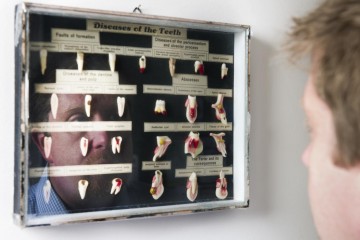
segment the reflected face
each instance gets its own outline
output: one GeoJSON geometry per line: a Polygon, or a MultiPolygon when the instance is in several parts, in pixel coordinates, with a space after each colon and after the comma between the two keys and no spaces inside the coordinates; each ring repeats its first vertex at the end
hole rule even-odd
{"type": "MultiPolygon", "coordinates": [[[[52,141],[52,145],[50,154],[47,160],[50,166],[86,165],[120,163],[124,161],[119,154],[113,154],[111,148],[111,138],[117,135],[122,134],[117,132],[94,131],[92,132],[55,132],[51,133],[52,141]],[[80,141],[82,137],[88,138],[88,149],[85,157],[81,154],[80,141]]],[[[85,176],[51,177],[51,183],[57,193],[67,206],[71,209],[82,209],[96,207],[100,207],[112,205],[114,198],[110,193],[112,179],[120,176],[108,175],[83,175],[85,176]],[[78,182],[82,179],[88,180],[89,184],[86,193],[85,199],[81,200],[78,188],[78,182]]],[[[49,122],[111,121],[120,121],[117,110],[116,96],[104,95],[92,95],[91,112],[90,117],[87,117],[84,105],[85,99],[85,95],[73,94],[62,95],[58,95],[59,102],[57,116],[55,120],[49,112],[49,122]]]]}
{"type": "Polygon", "coordinates": [[[360,233],[360,229],[359,225],[360,219],[360,193],[359,189],[360,173],[359,167],[355,167],[347,169],[334,165],[334,154],[336,153],[337,143],[332,112],[322,99],[317,94],[314,87],[314,78],[315,74],[312,73],[306,85],[303,101],[304,109],[307,116],[310,133],[310,142],[304,152],[302,158],[305,165],[308,169],[309,177],[308,187],[310,202],[315,223],[319,234],[322,239],[359,239],[360,233]]]}

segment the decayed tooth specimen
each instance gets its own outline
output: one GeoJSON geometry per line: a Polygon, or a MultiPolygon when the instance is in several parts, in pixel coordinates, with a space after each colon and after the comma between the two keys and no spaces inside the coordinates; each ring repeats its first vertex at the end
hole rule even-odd
{"type": "Polygon", "coordinates": [[[112,150],[113,154],[120,153],[121,148],[122,138],[121,136],[115,136],[117,137],[113,137],[111,142],[112,148],[112,150]]]}
{"type": "Polygon", "coordinates": [[[112,181],[112,186],[110,194],[112,194],[117,195],[120,191],[123,183],[122,179],[118,178],[114,178],[112,181]]]}
{"type": "Polygon", "coordinates": [[[46,180],[46,181],[43,187],[43,195],[45,202],[45,203],[49,203],[50,199],[51,189],[51,184],[49,180],[46,180]]]}
{"type": "Polygon", "coordinates": [[[170,75],[173,77],[175,73],[175,69],[176,59],[172,58],[170,58],[169,61],[169,67],[170,75]]]}
{"type": "Polygon", "coordinates": [[[200,134],[198,133],[190,132],[187,139],[186,138],[184,150],[185,154],[190,153],[192,157],[192,158],[196,158],[203,150],[203,144],[200,138],[199,137],[200,134]]]}
{"type": "Polygon", "coordinates": [[[80,52],[77,52],[77,56],[76,60],[78,67],[78,71],[82,72],[83,71],[84,57],[84,53],[80,52]]]}
{"type": "Polygon", "coordinates": [[[154,110],[155,114],[156,114],[165,115],[163,116],[167,115],[167,113],[165,105],[165,101],[163,100],[156,100],[155,108],[154,110]]]}
{"type": "Polygon", "coordinates": [[[144,73],[146,68],[146,58],[145,56],[141,56],[139,59],[139,64],[140,70],[139,68],[140,73],[144,73]]]}
{"type": "Polygon", "coordinates": [[[80,180],[78,183],[78,188],[81,199],[84,199],[86,194],[86,192],[88,185],[89,184],[87,180],[80,180]]]}
{"type": "Polygon", "coordinates": [[[119,116],[122,117],[124,113],[125,105],[125,97],[117,97],[117,101],[118,111],[119,116]]]}
{"type": "Polygon", "coordinates": [[[227,181],[225,177],[225,175],[221,169],[219,176],[219,177],[216,181],[216,188],[215,193],[217,197],[217,198],[221,199],[225,199],[226,198],[228,194],[227,187],[227,181]]]}
{"type": "Polygon", "coordinates": [[[171,139],[167,136],[157,136],[157,146],[154,151],[153,161],[156,161],[157,158],[161,158],[165,153],[168,147],[172,142],[171,139]]]}
{"type": "Polygon", "coordinates": [[[226,113],[225,110],[223,106],[223,96],[222,94],[218,94],[216,103],[215,103],[210,106],[215,109],[216,117],[219,120],[224,124],[228,124],[227,123],[226,113]]]}
{"type": "Polygon", "coordinates": [[[55,120],[56,118],[58,106],[58,98],[56,94],[54,92],[51,96],[50,102],[52,115],[55,120]]]}
{"type": "Polygon", "coordinates": [[[86,95],[85,98],[85,110],[87,117],[90,117],[91,107],[91,103],[92,99],[91,95],[86,95]]]}
{"type": "Polygon", "coordinates": [[[47,50],[45,49],[41,49],[40,52],[40,59],[41,71],[42,75],[44,74],[47,67],[47,50]]]}
{"type": "Polygon", "coordinates": [[[80,141],[80,146],[81,152],[84,157],[86,156],[88,149],[88,139],[84,137],[82,137],[80,141]]]}
{"type": "Polygon", "coordinates": [[[187,181],[187,187],[186,185],[187,191],[187,198],[191,201],[193,202],[196,198],[198,193],[198,188],[197,177],[195,172],[193,172],[190,176],[187,181]]]}
{"type": "Polygon", "coordinates": [[[159,199],[163,193],[164,192],[164,188],[163,183],[162,173],[160,170],[156,170],[152,180],[152,184],[151,186],[150,193],[155,200],[159,199]]]}
{"type": "Polygon", "coordinates": [[[44,148],[45,156],[47,159],[50,155],[52,142],[52,138],[50,137],[45,136],[44,139],[44,148]]]}
{"type": "Polygon", "coordinates": [[[196,96],[192,96],[188,95],[188,97],[185,103],[186,111],[186,115],[187,119],[190,123],[194,123],[197,117],[197,105],[196,96]]]}
{"type": "Polygon", "coordinates": [[[110,69],[113,73],[115,70],[116,54],[114,53],[109,53],[109,61],[110,69]]]}
{"type": "Polygon", "coordinates": [[[224,79],[225,75],[226,77],[228,73],[228,68],[227,68],[225,63],[224,62],[221,66],[221,79],[224,79]]]}
{"type": "Polygon", "coordinates": [[[204,74],[204,65],[202,61],[195,61],[194,67],[195,73],[198,73],[202,75],[204,74]]]}
{"type": "Polygon", "coordinates": [[[223,139],[223,136],[225,136],[225,133],[221,132],[223,133],[216,134],[214,133],[210,133],[210,136],[212,136],[216,143],[217,148],[220,153],[221,153],[223,157],[226,157],[227,155],[226,149],[225,142],[223,139]]]}

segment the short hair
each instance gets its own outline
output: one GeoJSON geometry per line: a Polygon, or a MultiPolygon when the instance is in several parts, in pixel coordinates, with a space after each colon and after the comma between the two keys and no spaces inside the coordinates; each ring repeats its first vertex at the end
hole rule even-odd
{"type": "Polygon", "coordinates": [[[327,0],[309,14],[301,18],[294,18],[294,24],[291,31],[288,47],[292,55],[292,59],[301,57],[310,54],[315,56],[317,76],[315,78],[315,89],[320,98],[328,105],[332,112],[334,118],[334,122],[337,141],[337,150],[335,158],[335,163],[345,166],[352,166],[360,163],[360,0],[327,0]]]}

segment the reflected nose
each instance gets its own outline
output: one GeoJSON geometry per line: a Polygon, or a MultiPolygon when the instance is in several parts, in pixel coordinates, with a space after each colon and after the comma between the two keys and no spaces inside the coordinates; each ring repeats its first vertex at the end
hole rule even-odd
{"type": "MultiPolygon", "coordinates": [[[[109,137],[107,132],[105,131],[96,131],[92,132],[88,132],[88,134],[92,150],[93,149],[105,149],[109,141],[109,137]]],[[[102,116],[99,114],[97,113],[93,115],[93,121],[102,121],[104,120],[102,116]]]]}

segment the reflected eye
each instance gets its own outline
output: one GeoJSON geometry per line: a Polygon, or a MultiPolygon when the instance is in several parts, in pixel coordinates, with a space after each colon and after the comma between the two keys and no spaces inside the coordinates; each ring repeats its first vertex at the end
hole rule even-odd
{"type": "Polygon", "coordinates": [[[76,113],[78,114],[74,114],[69,117],[67,121],[74,122],[79,122],[88,121],[89,119],[86,115],[85,113],[76,113]]]}

